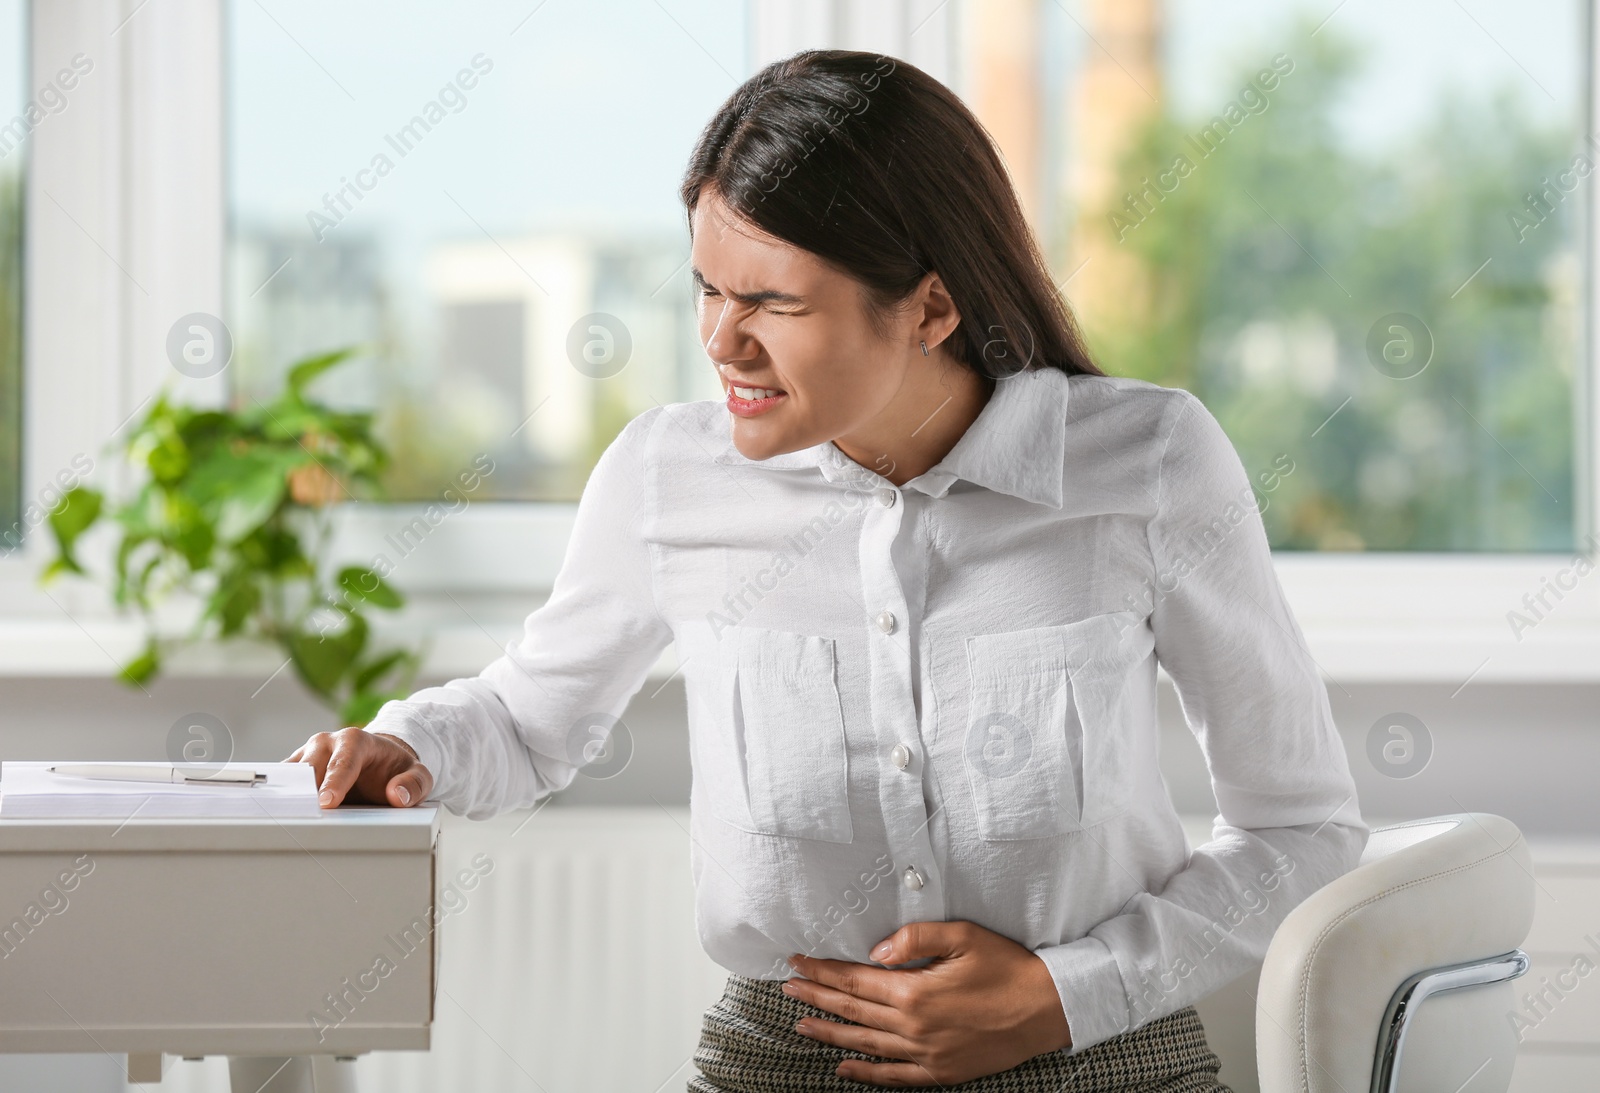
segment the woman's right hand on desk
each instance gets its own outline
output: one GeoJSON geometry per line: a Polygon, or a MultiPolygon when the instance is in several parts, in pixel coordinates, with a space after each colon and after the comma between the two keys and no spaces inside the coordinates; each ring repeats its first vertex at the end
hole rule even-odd
{"type": "Polygon", "coordinates": [[[314,766],[319,791],[319,803],[324,808],[334,808],[347,799],[355,804],[385,804],[400,808],[418,804],[433,790],[433,777],[408,744],[390,735],[369,733],[360,728],[348,727],[335,732],[318,732],[287,758],[289,762],[306,762],[314,766]]]}

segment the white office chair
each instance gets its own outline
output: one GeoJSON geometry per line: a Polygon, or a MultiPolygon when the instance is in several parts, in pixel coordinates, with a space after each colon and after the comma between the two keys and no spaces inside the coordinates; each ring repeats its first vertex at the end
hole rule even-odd
{"type": "Polygon", "coordinates": [[[1465,812],[1374,830],[1358,867],[1313,894],[1289,914],[1275,935],[1262,967],[1255,1007],[1256,1052],[1261,1093],[1505,1093],[1514,1067],[1517,1037],[1507,1015],[1515,1010],[1512,980],[1527,970],[1528,958],[1520,950],[1533,922],[1535,882],[1528,847],[1516,825],[1499,816],[1465,812]]]}

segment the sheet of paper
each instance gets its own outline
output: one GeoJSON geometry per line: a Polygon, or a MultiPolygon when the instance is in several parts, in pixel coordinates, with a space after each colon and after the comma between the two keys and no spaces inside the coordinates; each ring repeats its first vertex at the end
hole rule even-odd
{"type": "MultiPolygon", "coordinates": [[[[230,763],[227,768],[256,770],[267,775],[267,782],[252,785],[215,783],[198,784],[107,780],[52,773],[49,767],[70,762],[6,761],[0,764],[0,818],[162,818],[185,817],[228,818],[287,818],[320,816],[313,767],[304,763],[230,763]]],[[[162,770],[174,764],[116,762],[116,766],[162,770]]],[[[217,770],[214,764],[193,767],[201,775],[217,770]]]]}

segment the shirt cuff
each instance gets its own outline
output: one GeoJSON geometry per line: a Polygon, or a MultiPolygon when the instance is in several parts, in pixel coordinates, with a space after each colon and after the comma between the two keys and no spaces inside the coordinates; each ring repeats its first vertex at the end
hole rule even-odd
{"type": "Polygon", "coordinates": [[[1108,946],[1096,937],[1085,937],[1067,944],[1045,947],[1034,951],[1047,965],[1060,996],[1072,1039],[1070,1053],[1074,1054],[1130,1030],[1128,997],[1119,968],[1108,946]]]}
{"type": "Polygon", "coordinates": [[[432,790],[428,799],[436,799],[440,796],[445,780],[445,757],[443,749],[433,738],[432,734],[409,720],[403,711],[405,706],[398,700],[391,700],[382,707],[365,729],[369,733],[390,735],[402,740],[416,752],[419,761],[429,772],[433,780],[432,790]]]}

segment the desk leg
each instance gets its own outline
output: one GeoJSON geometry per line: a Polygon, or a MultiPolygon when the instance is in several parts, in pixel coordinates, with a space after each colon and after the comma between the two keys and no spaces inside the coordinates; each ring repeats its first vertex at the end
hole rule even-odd
{"type": "Polygon", "coordinates": [[[229,1065],[231,1093],[357,1093],[353,1063],[326,1056],[229,1056],[229,1065]]]}

